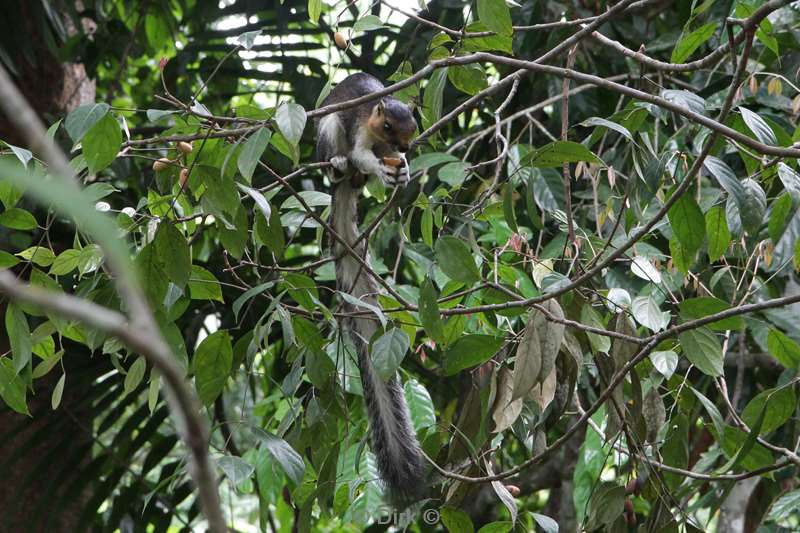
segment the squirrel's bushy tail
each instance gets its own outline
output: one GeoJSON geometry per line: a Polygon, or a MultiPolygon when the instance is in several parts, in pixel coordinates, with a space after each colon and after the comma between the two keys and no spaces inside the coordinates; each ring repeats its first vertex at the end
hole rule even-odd
{"type": "MultiPolygon", "coordinates": [[[[385,383],[374,369],[369,352],[369,342],[378,327],[374,316],[347,317],[341,321],[342,329],[348,332],[356,347],[364,397],[369,418],[371,446],[376,458],[379,472],[389,491],[391,498],[397,502],[407,502],[421,497],[424,489],[424,458],[413,427],[402,387],[396,376],[385,383]]],[[[378,305],[377,297],[380,290],[378,284],[344,248],[334,240],[332,250],[336,260],[337,289],[369,305],[378,305]]],[[[360,189],[353,186],[348,178],[334,187],[332,202],[332,225],[337,234],[352,247],[358,238],[358,220],[357,205],[360,189]]],[[[369,264],[366,239],[353,248],[369,264]]],[[[344,301],[345,312],[364,311],[344,301]]]]}

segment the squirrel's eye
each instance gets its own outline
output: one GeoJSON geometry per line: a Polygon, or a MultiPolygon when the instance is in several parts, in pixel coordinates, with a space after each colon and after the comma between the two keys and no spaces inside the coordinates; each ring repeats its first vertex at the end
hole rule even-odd
{"type": "Polygon", "coordinates": [[[391,125],[388,121],[384,123],[384,128],[386,131],[390,131],[392,129],[391,125]]]}

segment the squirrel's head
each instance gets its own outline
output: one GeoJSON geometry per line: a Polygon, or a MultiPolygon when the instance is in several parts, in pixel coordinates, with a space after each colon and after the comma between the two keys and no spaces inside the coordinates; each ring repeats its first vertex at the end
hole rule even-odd
{"type": "Polygon", "coordinates": [[[381,141],[393,146],[400,152],[406,152],[417,128],[417,124],[410,108],[402,102],[393,98],[383,98],[374,105],[368,121],[368,126],[372,135],[381,141]]]}

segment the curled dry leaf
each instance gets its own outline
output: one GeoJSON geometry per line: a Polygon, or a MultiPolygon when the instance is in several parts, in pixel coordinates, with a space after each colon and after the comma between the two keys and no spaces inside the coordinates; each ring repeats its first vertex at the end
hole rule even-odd
{"type": "MultiPolygon", "coordinates": [[[[535,308],[530,314],[517,350],[517,356],[514,369],[514,388],[513,399],[524,397],[532,390],[535,385],[544,381],[554,369],[556,357],[564,337],[565,328],[563,324],[548,320],[543,311],[535,308]]],[[[558,302],[553,299],[545,302],[541,307],[551,316],[563,320],[564,314],[558,302]]]]}
{"type": "MultiPolygon", "coordinates": [[[[538,323],[539,335],[542,345],[542,361],[539,381],[542,382],[548,377],[555,367],[555,361],[563,340],[565,331],[565,327],[562,323],[550,321],[540,311],[535,311],[536,315],[535,319],[538,323]]],[[[564,320],[564,314],[560,305],[555,299],[551,299],[541,304],[549,314],[549,315],[557,319],[564,320]]]]}
{"type": "Polygon", "coordinates": [[[651,387],[643,399],[642,414],[646,424],[647,430],[647,442],[652,443],[656,442],[659,430],[666,423],[666,410],[662,399],[656,387],[651,387]]]}
{"type": "Polygon", "coordinates": [[[498,375],[497,393],[492,412],[492,419],[495,424],[494,432],[501,432],[509,428],[516,420],[520,415],[523,405],[523,398],[512,400],[513,388],[513,379],[511,370],[505,366],[500,368],[498,375]]]}
{"type": "Polygon", "coordinates": [[[512,400],[524,397],[528,394],[538,381],[541,368],[541,361],[542,357],[540,340],[536,322],[531,314],[524,329],[522,337],[516,351],[516,359],[513,374],[513,391],[512,400]]]}
{"type": "Polygon", "coordinates": [[[530,398],[536,402],[542,411],[546,409],[554,399],[557,387],[556,372],[556,368],[554,367],[545,379],[541,383],[536,385],[531,391],[530,398]]]}

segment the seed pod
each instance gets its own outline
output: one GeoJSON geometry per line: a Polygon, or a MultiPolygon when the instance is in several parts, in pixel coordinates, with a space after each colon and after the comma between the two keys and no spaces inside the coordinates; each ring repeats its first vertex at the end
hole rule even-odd
{"type": "Polygon", "coordinates": [[[383,161],[385,165],[390,166],[396,168],[402,165],[402,159],[397,157],[386,156],[388,157],[383,157],[383,161]]]}
{"type": "Polygon", "coordinates": [[[631,526],[635,526],[637,522],[636,516],[632,501],[629,499],[625,499],[624,504],[624,511],[627,523],[631,526]]]}
{"type": "Polygon", "coordinates": [[[169,159],[165,158],[161,158],[153,163],[153,170],[157,172],[158,172],[162,171],[166,169],[171,165],[171,161],[169,159]]]}
{"type": "Polygon", "coordinates": [[[189,175],[189,169],[187,168],[183,168],[180,172],[179,179],[179,183],[181,187],[181,189],[185,188],[189,175]]]}
{"type": "Polygon", "coordinates": [[[335,43],[339,48],[343,50],[348,47],[348,41],[346,37],[340,32],[335,32],[333,36],[335,43]]]}
{"type": "Polygon", "coordinates": [[[182,141],[177,143],[177,146],[178,150],[184,154],[188,154],[192,152],[193,151],[193,147],[191,143],[192,142],[188,142],[182,141]]]}
{"type": "Polygon", "coordinates": [[[521,491],[519,487],[515,485],[505,485],[505,487],[511,495],[511,496],[515,498],[519,496],[521,491]]]}

